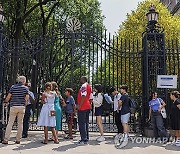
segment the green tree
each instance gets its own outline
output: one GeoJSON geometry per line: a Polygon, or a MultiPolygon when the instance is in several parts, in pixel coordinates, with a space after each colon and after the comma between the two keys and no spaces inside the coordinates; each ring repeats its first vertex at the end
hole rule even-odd
{"type": "MultiPolygon", "coordinates": [[[[57,44],[55,46],[53,41],[54,36],[61,34],[59,27],[60,25],[64,25],[67,19],[75,17],[79,19],[83,26],[88,26],[86,25],[95,26],[103,29],[103,16],[101,15],[100,4],[97,0],[36,0],[22,0],[12,1],[2,0],[2,4],[4,12],[6,19],[4,24],[6,28],[7,36],[11,38],[14,46],[13,50],[15,50],[12,55],[11,64],[12,72],[10,72],[10,78],[11,84],[14,83],[19,70],[20,65],[20,61],[18,58],[18,53],[21,53],[22,47],[21,43],[26,39],[29,41],[29,44],[35,48],[39,48],[43,54],[42,53],[35,57],[31,57],[36,59],[37,65],[40,60],[40,56],[42,56],[50,54],[52,56],[48,59],[49,64],[48,68],[52,71],[44,73],[49,74],[49,78],[53,76],[52,74],[54,69],[53,68],[58,66],[51,64],[51,60],[55,59],[56,55],[56,60],[61,62],[63,58],[69,58],[67,53],[66,57],[62,57],[67,51],[68,48],[68,54],[71,50],[71,44],[70,40],[64,42],[58,38],[60,43],[58,44],[58,40],[54,40],[57,44]],[[34,41],[30,42],[31,38],[35,36],[37,40],[42,38],[38,38],[40,34],[44,39],[44,44],[41,45],[34,41]],[[49,43],[50,47],[46,48],[46,40],[45,42],[47,36],[51,36],[49,43]],[[66,49],[65,50],[64,45],[66,45],[66,49]],[[54,28],[53,33],[51,30],[54,28]]],[[[64,66],[69,67],[69,64],[64,66]]],[[[60,36],[64,37],[63,34],[60,36]]],[[[60,72],[63,70],[59,70],[60,72]]]]}
{"type": "Polygon", "coordinates": [[[172,39],[179,39],[180,37],[180,16],[176,15],[171,15],[168,9],[158,0],[146,0],[144,1],[139,3],[137,9],[131,12],[131,14],[127,14],[127,18],[120,26],[118,33],[121,38],[130,39],[142,39],[142,33],[145,31],[147,23],[146,16],[146,14],[149,10],[149,8],[151,4],[155,5],[156,9],[156,10],[159,14],[159,18],[158,20],[159,26],[163,28],[164,30],[166,40],[172,39]]]}
{"type": "MultiPolygon", "coordinates": [[[[171,54],[169,53],[178,52],[178,45],[180,42],[180,16],[178,15],[172,15],[168,9],[158,0],[146,0],[144,1],[139,3],[137,9],[133,11],[129,14],[127,15],[127,19],[122,23],[118,31],[119,36],[118,37],[118,43],[119,45],[118,50],[121,50],[121,52],[126,52],[129,56],[133,56],[135,53],[133,52],[141,52],[142,50],[142,42],[143,32],[145,32],[147,24],[146,14],[149,10],[150,5],[154,5],[156,10],[159,14],[158,25],[164,29],[165,39],[166,50],[166,53],[171,54]],[[139,41],[139,45],[135,46],[133,42],[137,40],[139,41]],[[128,46],[125,49],[124,46],[128,46]],[[169,40],[173,40],[174,41],[169,41],[169,40]],[[122,39],[124,40],[122,43],[122,39]],[[136,50],[134,50],[134,46],[136,50]]],[[[136,80],[135,83],[139,84],[139,93],[141,90],[142,84],[141,73],[135,74],[137,73],[130,75],[129,79],[124,80],[124,82],[128,84],[131,87],[133,92],[133,80],[136,80]]],[[[125,71],[128,73],[132,72],[133,70],[134,65],[133,58],[130,58],[126,57],[127,61],[123,64],[123,72],[125,71]]],[[[170,63],[172,63],[172,60],[167,60],[166,63],[167,70],[166,74],[170,73],[170,63]]],[[[141,71],[142,64],[140,62],[137,66],[136,64],[137,71],[141,71]]],[[[175,59],[176,66],[179,66],[178,65],[178,60],[179,58],[177,56],[177,62],[175,59]]],[[[176,67],[175,72],[173,73],[178,74],[178,67],[176,67]]],[[[121,78],[125,79],[126,77],[122,74],[121,78]]]]}
{"type": "Polygon", "coordinates": [[[74,17],[79,18],[83,24],[91,24],[98,27],[102,27],[103,25],[103,16],[101,15],[100,4],[97,0],[41,0],[22,0],[12,1],[2,0],[2,5],[4,10],[5,18],[6,16],[5,26],[10,37],[13,38],[17,39],[24,38],[22,37],[28,38],[32,37],[32,34],[37,35],[41,33],[44,35],[47,34],[48,30],[48,26],[51,26],[50,27],[57,22],[60,24],[65,23],[66,19],[74,17]]]}
{"type": "MultiPolygon", "coordinates": [[[[127,15],[127,19],[120,25],[118,32],[115,38],[111,41],[112,47],[111,53],[115,54],[109,54],[105,61],[107,61],[110,55],[111,60],[107,62],[103,62],[103,66],[99,66],[96,74],[95,72],[95,78],[98,78],[98,80],[103,79],[102,83],[108,85],[108,83],[115,86],[119,87],[120,84],[127,84],[129,88],[129,93],[137,96],[142,93],[142,72],[141,74],[142,68],[141,58],[142,46],[142,35],[145,31],[147,26],[146,13],[148,12],[151,5],[155,5],[156,10],[159,14],[159,18],[158,22],[160,27],[164,29],[166,44],[168,48],[167,52],[178,52],[178,46],[180,39],[180,17],[177,15],[171,15],[168,9],[158,0],[146,0],[139,3],[137,9],[133,11],[127,15]],[[105,74],[105,70],[107,73],[109,69],[111,71],[107,74],[110,81],[106,81],[102,75],[105,74]],[[107,70],[104,68],[106,63],[111,67],[107,70]],[[172,39],[175,41],[167,41],[172,39]]],[[[169,67],[170,63],[177,63],[176,67],[174,74],[178,74],[178,57],[173,59],[167,58],[167,73],[171,72],[169,67]]]]}

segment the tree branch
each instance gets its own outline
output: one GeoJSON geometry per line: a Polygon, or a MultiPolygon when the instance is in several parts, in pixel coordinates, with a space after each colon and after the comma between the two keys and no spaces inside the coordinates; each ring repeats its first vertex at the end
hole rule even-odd
{"type": "Polygon", "coordinates": [[[29,39],[30,38],[27,32],[26,31],[24,26],[22,26],[22,28],[23,32],[27,39],[29,39]]]}
{"type": "Polygon", "coordinates": [[[46,5],[48,2],[53,1],[57,1],[55,0],[45,0],[40,3],[35,4],[32,8],[28,9],[30,10],[26,12],[23,17],[23,20],[29,16],[29,14],[31,14],[35,9],[41,5],[46,5]]]}
{"type": "Polygon", "coordinates": [[[45,23],[45,16],[43,7],[42,2],[42,0],[39,0],[41,13],[42,23],[43,34],[45,35],[46,28],[45,23]]]}
{"type": "Polygon", "coordinates": [[[24,0],[24,14],[26,12],[27,6],[27,0],[24,0]]]}
{"type": "Polygon", "coordinates": [[[47,24],[49,19],[55,8],[57,6],[61,3],[58,2],[54,4],[49,13],[45,21],[46,26],[47,24]]]}
{"type": "Polygon", "coordinates": [[[42,0],[39,0],[40,8],[41,12],[41,16],[43,20],[44,23],[45,19],[43,7],[42,0]]]}

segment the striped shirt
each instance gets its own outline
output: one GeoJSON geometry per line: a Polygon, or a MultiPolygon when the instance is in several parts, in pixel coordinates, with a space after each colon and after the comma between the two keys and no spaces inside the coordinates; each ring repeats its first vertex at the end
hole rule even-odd
{"type": "Polygon", "coordinates": [[[28,95],[28,88],[25,86],[19,83],[15,85],[14,85],[10,88],[9,93],[12,94],[10,102],[10,106],[12,107],[13,106],[25,106],[25,96],[28,95]]]}

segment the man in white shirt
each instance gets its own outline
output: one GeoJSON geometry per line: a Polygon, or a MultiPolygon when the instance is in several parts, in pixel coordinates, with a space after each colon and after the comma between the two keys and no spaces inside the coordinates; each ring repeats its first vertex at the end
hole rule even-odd
{"type": "Polygon", "coordinates": [[[114,87],[111,87],[109,91],[109,93],[113,95],[114,97],[114,108],[115,122],[118,130],[118,134],[121,133],[123,133],[123,127],[121,121],[121,111],[120,110],[122,109],[119,109],[119,112],[117,112],[118,108],[118,102],[120,101],[121,95],[114,87]]]}

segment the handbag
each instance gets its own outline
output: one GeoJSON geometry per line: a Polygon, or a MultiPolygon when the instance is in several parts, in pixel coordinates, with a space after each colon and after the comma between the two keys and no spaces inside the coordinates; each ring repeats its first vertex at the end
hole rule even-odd
{"type": "Polygon", "coordinates": [[[54,110],[50,110],[49,112],[49,116],[56,116],[56,111],[54,110]]]}
{"type": "MultiPolygon", "coordinates": [[[[49,116],[56,116],[56,111],[54,109],[52,109],[52,106],[49,106],[49,104],[48,104],[48,108],[49,108],[49,116]]],[[[48,100],[47,100],[47,103],[48,103],[48,100]]],[[[54,108],[54,107],[53,107],[54,108]]]]}
{"type": "MultiPolygon", "coordinates": [[[[166,111],[164,106],[161,110],[161,114],[164,119],[168,118],[167,117],[166,111]]],[[[160,104],[161,107],[161,103],[159,99],[158,100],[158,101],[160,104]]]]}

